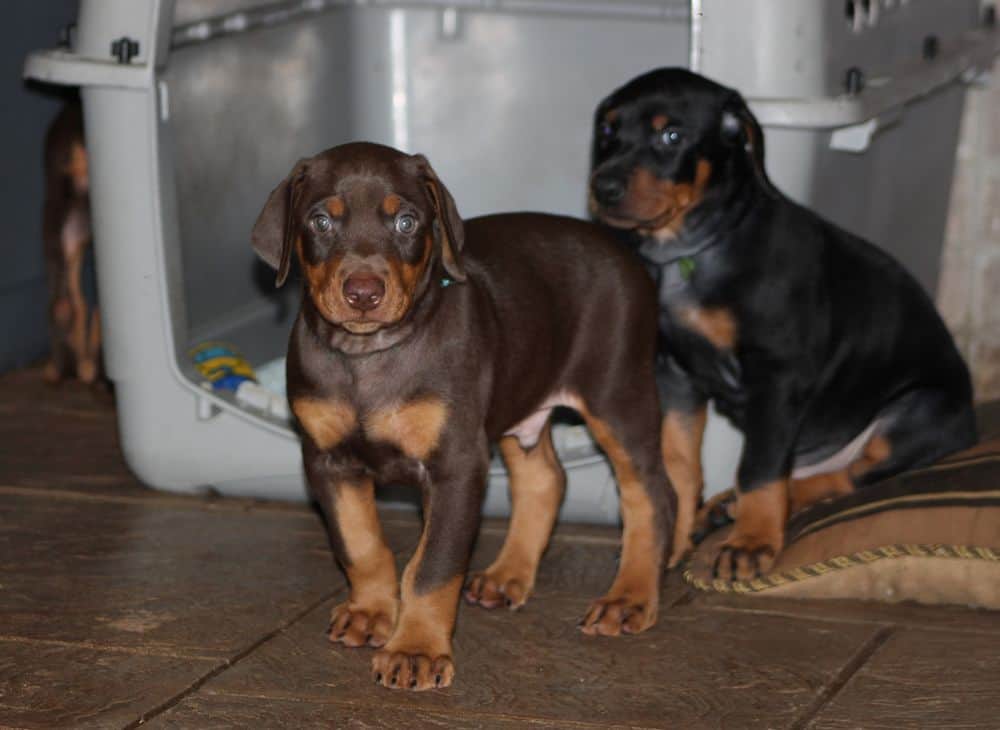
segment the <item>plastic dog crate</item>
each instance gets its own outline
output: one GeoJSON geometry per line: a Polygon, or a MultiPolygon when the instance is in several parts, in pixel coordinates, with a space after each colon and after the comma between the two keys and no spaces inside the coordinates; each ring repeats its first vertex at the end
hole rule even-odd
{"type": "MultiPolygon", "coordinates": [[[[268,193],[298,158],[349,140],[368,139],[427,154],[453,193],[464,216],[524,208],[584,216],[591,116],[598,99],[631,77],[657,65],[686,65],[743,90],[767,131],[769,172],[787,193],[894,252],[929,288],[935,284],[963,93],[962,82],[989,64],[996,50],[996,34],[980,26],[979,0],[798,0],[627,0],[299,0],[291,3],[231,0],[82,0],[74,49],[37,52],[27,59],[26,77],[81,86],[91,164],[93,214],[108,375],[116,384],[122,447],[132,469],[151,486],[184,492],[210,486],[224,493],[290,499],[304,498],[299,447],[280,394],[247,402],[207,389],[188,355],[189,348],[211,339],[234,344],[254,365],[280,369],[298,292],[275,293],[255,265],[248,232],[268,193]]],[[[562,518],[600,522],[617,520],[617,496],[610,470],[580,426],[564,425],[555,436],[570,482],[562,518]]],[[[723,421],[711,418],[704,453],[709,493],[730,486],[742,441],[723,421]]],[[[505,513],[509,507],[503,467],[496,463],[490,473],[486,512],[505,513]]]]}

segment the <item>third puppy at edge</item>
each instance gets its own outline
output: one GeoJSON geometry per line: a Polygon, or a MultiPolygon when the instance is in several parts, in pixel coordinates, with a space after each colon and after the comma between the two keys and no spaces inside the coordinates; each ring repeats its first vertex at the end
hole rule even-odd
{"type": "Polygon", "coordinates": [[[867,486],[904,470],[925,465],[976,442],[970,377],[947,329],[922,287],[889,255],[788,199],[771,184],[764,169],[764,139],[759,125],[738,93],[683,69],[658,69],[631,81],[604,100],[596,111],[591,186],[593,212],[606,223],[624,229],[658,283],[661,336],[660,377],[666,402],[664,441],[667,469],[680,498],[673,561],[686,551],[702,486],[700,452],[708,399],[746,436],[737,476],[736,522],[714,565],[717,577],[746,579],[767,571],[782,548],[787,515],[817,500],[867,486]]]}

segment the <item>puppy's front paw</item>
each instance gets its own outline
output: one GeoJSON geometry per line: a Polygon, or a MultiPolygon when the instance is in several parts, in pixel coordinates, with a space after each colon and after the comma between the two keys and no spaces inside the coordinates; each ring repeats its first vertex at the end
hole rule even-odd
{"type": "Polygon", "coordinates": [[[328,634],[331,641],[343,643],[346,647],[359,647],[363,646],[380,647],[386,643],[393,630],[395,610],[390,607],[364,607],[350,602],[339,605],[332,610],[328,634]]]}
{"type": "Polygon", "coordinates": [[[404,649],[395,651],[387,647],[376,652],[372,664],[372,675],[375,683],[391,689],[405,689],[418,691],[451,686],[455,671],[451,656],[447,654],[433,656],[419,649],[409,650],[404,649]]]}
{"type": "Polygon", "coordinates": [[[530,589],[524,577],[509,574],[508,572],[491,568],[484,572],[474,574],[464,592],[465,599],[468,603],[490,609],[503,606],[511,610],[516,610],[523,606],[530,593],[530,589]]]}
{"type": "Polygon", "coordinates": [[[627,595],[615,597],[610,594],[593,602],[580,624],[581,631],[586,635],[618,636],[622,634],[637,634],[649,628],[655,623],[657,616],[658,600],[656,595],[642,597],[627,595]]]}
{"type": "Polygon", "coordinates": [[[720,550],[714,564],[714,577],[724,580],[751,580],[767,573],[773,565],[782,547],[782,537],[780,532],[764,535],[747,535],[740,532],[737,525],[732,534],[720,550]]]}

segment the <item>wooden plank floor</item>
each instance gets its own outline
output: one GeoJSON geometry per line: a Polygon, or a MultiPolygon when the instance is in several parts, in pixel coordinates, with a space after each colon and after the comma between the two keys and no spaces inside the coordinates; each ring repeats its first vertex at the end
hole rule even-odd
{"type": "MultiPolygon", "coordinates": [[[[145,489],[128,473],[119,454],[111,399],[74,385],[49,388],[31,371],[0,376],[0,726],[19,728],[90,727],[227,728],[231,727],[482,728],[558,727],[727,728],[1000,728],[1000,616],[971,610],[694,595],[672,574],[665,583],[660,623],[641,637],[588,639],[574,628],[590,599],[602,593],[614,572],[617,532],[610,529],[561,527],[543,563],[537,595],[518,613],[461,607],[455,645],[458,676],[452,689],[416,694],[378,689],[368,677],[369,651],[333,647],[323,635],[330,609],[345,596],[345,581],[333,563],[318,516],[305,506],[179,496],[145,489]]],[[[401,562],[416,542],[419,526],[409,514],[386,513],[387,534],[401,562]]],[[[493,520],[484,526],[473,564],[485,566],[500,545],[505,524],[493,520]]]]}

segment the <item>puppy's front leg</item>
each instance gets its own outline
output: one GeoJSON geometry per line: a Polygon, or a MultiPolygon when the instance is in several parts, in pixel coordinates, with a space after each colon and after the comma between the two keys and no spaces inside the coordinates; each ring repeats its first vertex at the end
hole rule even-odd
{"type": "Polygon", "coordinates": [[[783,547],[788,508],[788,486],[795,440],[798,432],[802,402],[802,396],[786,383],[749,389],[753,392],[746,409],[745,442],[737,477],[738,482],[735,523],[715,562],[715,575],[725,580],[753,578],[768,572],[783,547]]]}
{"type": "Polygon", "coordinates": [[[377,514],[372,480],[360,470],[339,465],[309,442],[304,442],[303,455],[309,485],[325,516],[332,547],[348,578],[350,585],[350,599],[332,609],[329,639],[351,647],[365,646],[380,647],[387,641],[397,620],[399,596],[394,557],[384,538],[377,514]]]}
{"type": "Polygon", "coordinates": [[[484,434],[480,444],[471,452],[462,444],[463,453],[454,453],[430,469],[429,478],[424,486],[424,529],[417,547],[403,574],[401,611],[394,633],[373,659],[372,670],[375,682],[387,687],[419,690],[450,686],[454,675],[451,641],[460,594],[473,543],[479,526],[481,503],[488,469],[488,448],[484,434]]]}

